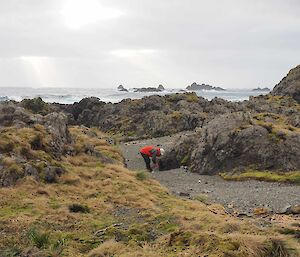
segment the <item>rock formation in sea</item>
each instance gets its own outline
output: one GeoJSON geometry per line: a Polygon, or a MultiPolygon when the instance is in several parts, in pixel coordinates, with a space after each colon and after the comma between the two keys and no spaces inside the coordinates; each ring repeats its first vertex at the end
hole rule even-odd
{"type": "Polygon", "coordinates": [[[153,87],[148,87],[138,88],[134,88],[134,92],[161,92],[165,90],[165,88],[161,85],[160,84],[157,88],[153,87]]]}
{"type": "Polygon", "coordinates": [[[253,91],[265,92],[269,92],[270,90],[270,89],[266,87],[265,88],[261,88],[259,87],[252,90],[253,91]]]}
{"type": "Polygon", "coordinates": [[[216,87],[204,84],[200,84],[202,85],[196,83],[195,81],[194,83],[193,83],[189,86],[188,86],[185,88],[190,91],[194,91],[211,90],[220,91],[224,91],[226,90],[220,87],[216,87]]]}
{"type": "Polygon", "coordinates": [[[121,91],[128,92],[128,91],[126,88],[125,89],[123,85],[119,85],[117,89],[119,90],[117,91],[121,91]]]}

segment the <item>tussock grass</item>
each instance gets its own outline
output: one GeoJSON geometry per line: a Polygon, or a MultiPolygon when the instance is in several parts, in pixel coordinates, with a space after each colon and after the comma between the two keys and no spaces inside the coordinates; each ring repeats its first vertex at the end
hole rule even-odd
{"type": "Polygon", "coordinates": [[[48,233],[42,233],[36,230],[37,229],[32,229],[28,232],[28,236],[30,240],[33,244],[35,246],[38,248],[42,249],[48,247],[48,246],[50,242],[50,237],[48,233]]]}
{"type": "Polygon", "coordinates": [[[148,179],[149,176],[148,175],[145,171],[140,171],[136,173],[136,178],[141,181],[143,181],[147,179],[148,179]]]}
{"type": "MultiPolygon", "coordinates": [[[[169,194],[167,190],[156,181],[149,179],[139,179],[137,173],[124,168],[116,156],[116,164],[103,163],[99,158],[81,152],[78,156],[65,156],[59,164],[68,171],[59,179],[57,184],[45,184],[30,178],[23,179],[16,186],[8,188],[0,188],[0,222],[1,226],[0,249],[10,251],[16,244],[21,251],[39,245],[41,253],[47,256],[146,256],[150,257],[183,256],[269,256],[260,254],[286,254],[287,247],[297,248],[296,243],[289,235],[281,235],[275,227],[261,229],[247,221],[239,221],[227,214],[222,206],[216,205],[206,205],[200,201],[179,199],[169,194]],[[79,204],[75,209],[84,210],[87,205],[90,212],[83,214],[69,211],[69,207],[75,204],[79,204]],[[24,236],[24,232],[29,231],[34,226],[37,232],[32,240],[24,236]],[[280,239],[282,243],[267,244],[271,239],[275,242],[280,239]]],[[[88,129],[73,127],[72,132],[78,138],[91,137],[95,140],[100,140],[99,147],[103,144],[103,134],[93,132],[89,133],[88,129]]],[[[112,145],[104,144],[105,150],[117,153],[112,145]]]]}

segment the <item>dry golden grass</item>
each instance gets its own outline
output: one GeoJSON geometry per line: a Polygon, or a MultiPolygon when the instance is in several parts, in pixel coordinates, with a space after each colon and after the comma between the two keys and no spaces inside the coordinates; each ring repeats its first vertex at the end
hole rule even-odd
{"type": "MultiPolygon", "coordinates": [[[[187,256],[265,256],[260,255],[269,245],[270,238],[280,239],[288,246],[295,248],[297,241],[290,236],[281,236],[275,227],[260,229],[249,221],[240,221],[228,215],[220,205],[207,205],[197,201],[180,199],[173,196],[156,181],[150,179],[138,180],[135,173],[123,167],[116,157],[116,164],[109,164],[103,163],[96,157],[81,153],[77,156],[66,156],[60,163],[67,171],[56,184],[45,184],[28,177],[21,180],[13,188],[0,188],[0,224],[1,228],[0,249],[8,251],[17,248],[21,250],[33,246],[28,237],[28,231],[33,228],[49,235],[49,243],[46,247],[46,251],[53,251],[55,243],[60,242],[63,246],[63,256],[88,256],[92,257],[109,256],[146,256],[150,257],[187,256]],[[74,213],[69,211],[69,206],[73,204],[88,206],[90,213],[74,213]]],[[[88,138],[88,129],[72,128],[71,133],[79,138],[88,138]]],[[[102,142],[97,146],[104,146],[106,151],[117,153],[114,147],[102,142]]],[[[96,132],[99,140],[103,140],[103,135],[96,132]]]]}

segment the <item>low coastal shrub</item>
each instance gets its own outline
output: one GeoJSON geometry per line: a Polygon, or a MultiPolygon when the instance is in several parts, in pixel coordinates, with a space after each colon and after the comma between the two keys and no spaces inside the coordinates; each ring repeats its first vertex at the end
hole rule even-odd
{"type": "Polygon", "coordinates": [[[79,213],[89,213],[90,211],[89,207],[87,207],[87,206],[75,203],[75,204],[68,205],[70,206],[68,207],[70,212],[79,213]]]}
{"type": "Polygon", "coordinates": [[[31,99],[25,99],[21,101],[21,105],[25,108],[33,112],[33,113],[46,114],[47,112],[48,105],[41,99],[43,98],[38,97],[37,98],[31,99]]]}

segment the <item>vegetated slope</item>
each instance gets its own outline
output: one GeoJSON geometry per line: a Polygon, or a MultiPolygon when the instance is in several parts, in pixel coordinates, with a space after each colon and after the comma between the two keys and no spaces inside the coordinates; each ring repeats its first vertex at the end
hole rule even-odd
{"type": "Polygon", "coordinates": [[[208,205],[196,201],[179,199],[171,195],[155,181],[148,178],[146,174],[141,172],[135,173],[123,167],[122,158],[115,146],[107,143],[107,137],[97,130],[84,127],[66,127],[68,140],[63,141],[61,152],[53,151],[52,145],[53,133],[46,125],[30,123],[16,123],[23,129],[17,129],[11,124],[7,127],[1,127],[1,140],[12,142],[11,146],[1,149],[1,173],[12,170],[13,164],[18,167],[16,173],[21,175],[8,186],[0,188],[0,222],[1,232],[0,242],[1,256],[202,256],[297,256],[297,242],[293,235],[281,235],[276,227],[260,228],[246,221],[239,221],[229,216],[220,205],[208,205]],[[45,173],[53,164],[64,172],[52,174],[55,179],[48,180],[45,173]],[[38,172],[34,173],[23,173],[28,164],[38,172]],[[34,140],[37,133],[42,137],[38,140],[34,140]]]}

